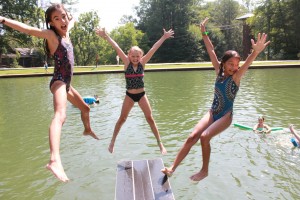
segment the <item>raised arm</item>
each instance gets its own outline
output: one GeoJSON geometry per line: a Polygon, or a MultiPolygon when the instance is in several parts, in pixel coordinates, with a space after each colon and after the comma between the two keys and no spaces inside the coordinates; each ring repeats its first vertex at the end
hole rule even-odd
{"type": "Polygon", "coordinates": [[[18,31],[26,34],[29,35],[35,36],[40,38],[49,39],[52,37],[55,37],[55,35],[53,31],[51,30],[44,29],[39,29],[28,25],[11,19],[5,18],[1,16],[0,17],[0,23],[1,23],[14,29],[18,31]]]}
{"type": "Polygon", "coordinates": [[[145,65],[151,58],[157,50],[162,44],[165,40],[169,38],[173,38],[174,36],[173,37],[174,33],[175,32],[171,29],[168,31],[167,31],[164,29],[163,28],[164,33],[162,37],[157,41],[147,53],[147,54],[142,57],[141,61],[142,65],[145,65]]]}
{"type": "Polygon", "coordinates": [[[202,34],[202,37],[208,53],[213,66],[217,75],[219,72],[219,68],[220,64],[215,53],[213,44],[212,43],[210,39],[209,38],[207,30],[206,32],[206,27],[205,27],[207,22],[209,18],[205,18],[201,23],[200,25],[200,29],[202,34]]]}
{"type": "Polygon", "coordinates": [[[293,124],[292,123],[289,127],[290,130],[293,135],[295,136],[299,143],[300,143],[300,135],[298,135],[294,128],[293,124]]]}
{"type": "Polygon", "coordinates": [[[244,63],[236,73],[235,75],[237,80],[239,81],[246,72],[247,71],[249,67],[256,58],[265,48],[270,42],[271,41],[267,41],[266,43],[267,35],[268,34],[262,33],[264,34],[258,33],[257,40],[256,44],[253,39],[251,39],[252,47],[252,51],[251,53],[247,58],[244,63]]]}
{"type": "Polygon", "coordinates": [[[123,62],[126,67],[129,63],[128,57],[127,56],[115,41],[109,36],[105,30],[105,28],[99,28],[97,29],[96,30],[96,34],[104,39],[108,41],[115,50],[120,58],[123,62]]]}

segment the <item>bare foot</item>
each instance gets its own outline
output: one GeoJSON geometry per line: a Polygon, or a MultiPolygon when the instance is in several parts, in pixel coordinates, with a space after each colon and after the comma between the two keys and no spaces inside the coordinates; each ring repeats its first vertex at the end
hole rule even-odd
{"type": "Polygon", "coordinates": [[[54,174],[60,181],[64,182],[68,182],[69,180],[66,174],[65,173],[63,168],[61,164],[54,161],[49,161],[49,162],[46,166],[46,168],[54,174]]]}
{"type": "Polygon", "coordinates": [[[91,130],[92,131],[85,131],[84,130],[83,135],[88,136],[90,136],[97,140],[99,140],[99,139],[95,133],[91,130]]]}
{"type": "Polygon", "coordinates": [[[108,148],[108,151],[111,153],[115,152],[114,151],[114,143],[111,142],[108,148]]]}
{"type": "Polygon", "coordinates": [[[161,172],[168,176],[169,177],[171,177],[172,176],[174,171],[169,168],[164,167],[166,168],[162,169],[161,168],[161,172]]]}
{"type": "Polygon", "coordinates": [[[162,155],[168,154],[167,153],[167,151],[162,143],[160,141],[159,145],[160,151],[162,155]]]}
{"type": "Polygon", "coordinates": [[[193,181],[198,181],[196,182],[200,181],[208,176],[208,172],[203,170],[201,170],[201,171],[191,176],[190,179],[193,181]]]}

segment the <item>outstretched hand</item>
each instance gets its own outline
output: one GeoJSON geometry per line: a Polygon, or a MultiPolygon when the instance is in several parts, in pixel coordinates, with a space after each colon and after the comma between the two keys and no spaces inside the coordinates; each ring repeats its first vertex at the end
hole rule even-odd
{"type": "Polygon", "coordinates": [[[253,50],[257,52],[258,53],[259,53],[264,50],[266,46],[271,42],[269,41],[266,42],[267,38],[267,34],[263,33],[264,34],[258,33],[256,44],[255,42],[252,38],[251,41],[253,50]]]}
{"type": "Polygon", "coordinates": [[[100,27],[95,30],[96,34],[103,38],[106,38],[107,37],[107,33],[105,29],[106,28],[102,28],[100,27]]]}
{"type": "Polygon", "coordinates": [[[208,23],[209,18],[207,17],[201,22],[200,27],[202,33],[205,32],[206,32],[206,26],[205,28],[207,21],[208,23]]]}
{"type": "Polygon", "coordinates": [[[163,28],[164,34],[165,35],[163,35],[165,39],[171,38],[175,38],[174,37],[173,34],[174,36],[174,31],[171,29],[167,31],[164,29],[163,28]]]}

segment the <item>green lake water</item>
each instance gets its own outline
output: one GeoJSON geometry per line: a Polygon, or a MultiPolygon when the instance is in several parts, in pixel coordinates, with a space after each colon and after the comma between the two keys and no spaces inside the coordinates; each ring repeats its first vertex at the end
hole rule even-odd
{"type": "MultiPolygon", "coordinates": [[[[146,92],[153,111],[153,115],[168,153],[167,155],[161,156],[155,139],[138,105],[134,106],[116,141],[114,154],[110,154],[107,149],[113,132],[114,126],[119,116],[125,92],[125,80],[123,74],[75,75],[71,84],[84,96],[96,94],[100,95],[100,104],[91,108],[91,123],[92,127],[101,140],[97,141],[82,135],[83,128],[78,109],[69,104],[67,110],[67,120],[62,129],[61,146],[62,161],[66,172],[71,181],[67,184],[59,182],[45,167],[49,159],[48,129],[53,115],[52,96],[49,90],[50,77],[0,79],[0,199],[7,200],[39,200],[43,199],[64,200],[114,200],[117,162],[121,160],[134,160],[162,158],[166,166],[171,164],[181,146],[196,124],[211,106],[213,96],[215,73],[211,70],[206,71],[158,72],[146,72],[145,77],[146,92]]],[[[233,122],[253,127],[259,115],[264,115],[268,125],[275,127],[283,127],[284,131],[275,131],[268,135],[264,136],[232,126],[211,140],[212,149],[209,176],[197,184],[190,183],[189,177],[200,169],[202,163],[200,143],[196,144],[170,180],[176,200],[221,199],[255,199],[259,200],[278,199],[300,199],[300,149],[293,149],[290,140],[292,136],[288,130],[288,125],[293,123],[300,133],[300,69],[253,69],[248,71],[241,83],[241,87],[235,100],[233,122]]]]}

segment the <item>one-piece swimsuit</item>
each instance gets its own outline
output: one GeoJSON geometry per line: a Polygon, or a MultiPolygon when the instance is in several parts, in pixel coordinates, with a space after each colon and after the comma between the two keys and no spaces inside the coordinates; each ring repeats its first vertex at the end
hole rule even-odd
{"type": "Polygon", "coordinates": [[[216,79],[215,86],[214,98],[213,103],[211,107],[211,113],[212,111],[214,121],[218,120],[219,119],[229,112],[233,113],[233,106],[234,100],[239,89],[239,88],[234,81],[232,77],[233,76],[229,76],[224,80],[223,81],[224,77],[218,75],[216,79]]]}
{"type": "Polygon", "coordinates": [[[50,83],[50,88],[55,81],[62,81],[67,84],[66,85],[66,91],[68,92],[70,87],[71,81],[73,75],[74,59],[73,48],[72,43],[68,43],[65,41],[59,36],[58,37],[59,44],[53,56],[55,61],[54,72],[52,79],[50,83]]]}

